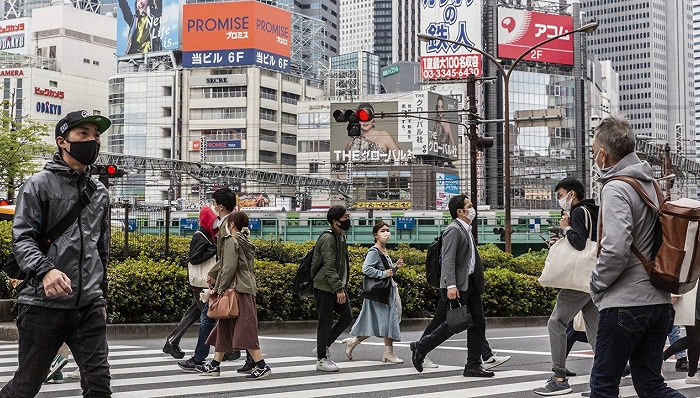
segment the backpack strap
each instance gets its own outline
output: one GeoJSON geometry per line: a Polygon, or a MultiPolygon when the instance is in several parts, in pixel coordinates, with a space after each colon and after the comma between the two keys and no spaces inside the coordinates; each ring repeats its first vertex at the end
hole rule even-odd
{"type": "MultiPolygon", "coordinates": [[[[629,176],[615,176],[606,181],[603,187],[609,182],[613,180],[618,180],[626,182],[631,185],[647,205],[652,208],[657,216],[660,212],[660,207],[665,203],[666,199],[662,192],[658,183],[656,180],[652,180],[652,182],[656,192],[659,205],[655,205],[638,180],[629,176]]],[[[650,261],[646,259],[639,249],[633,244],[631,246],[631,250],[640,261],[646,270],[647,274],[651,274],[653,265],[650,261]]],[[[602,228],[602,218],[601,216],[600,229],[598,239],[600,243],[600,239],[602,228]]],[[[599,242],[598,249],[598,256],[600,253],[601,247],[599,242]]],[[[603,202],[601,199],[601,209],[603,202]]]]}
{"type": "MultiPolygon", "coordinates": [[[[320,237],[327,233],[330,233],[334,235],[334,239],[337,241],[337,240],[334,233],[331,229],[326,229],[328,230],[324,230],[319,236],[319,240],[320,238],[320,237]]],[[[312,276],[311,280],[315,279],[316,276],[322,267],[322,265],[312,276]]],[[[338,265],[339,261],[337,254],[336,255],[336,266],[338,265]]],[[[316,244],[314,246],[314,251],[315,253],[316,244]]],[[[337,242],[336,243],[336,250],[337,248],[337,242]]],[[[318,238],[317,241],[318,243],[318,238]]]]}
{"type": "Polygon", "coordinates": [[[91,202],[91,198],[96,189],[96,185],[92,179],[88,179],[85,189],[79,192],[79,197],[76,203],[71,208],[66,216],[49,230],[46,234],[39,237],[38,242],[40,248],[43,252],[50,246],[52,242],[59,238],[79,217],[83,209],[91,202]]]}

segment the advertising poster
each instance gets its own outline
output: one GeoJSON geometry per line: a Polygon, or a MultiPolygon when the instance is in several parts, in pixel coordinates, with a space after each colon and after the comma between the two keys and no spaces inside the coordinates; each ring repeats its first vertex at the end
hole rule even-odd
{"type": "Polygon", "coordinates": [[[29,47],[31,35],[30,26],[31,18],[18,18],[0,21],[0,51],[3,52],[15,54],[29,54],[29,47]]]}
{"type": "MultiPolygon", "coordinates": [[[[529,48],[551,37],[573,30],[573,16],[566,15],[550,14],[532,11],[499,7],[498,12],[498,57],[516,59],[529,48]]],[[[568,65],[573,65],[574,60],[573,49],[573,36],[569,35],[558,39],[531,51],[523,58],[530,61],[554,63],[568,65]]]]}
{"type": "Polygon", "coordinates": [[[460,187],[459,176],[450,174],[436,173],[436,210],[448,210],[449,201],[452,197],[460,194],[460,187]]]}
{"type": "MultiPolygon", "coordinates": [[[[354,163],[383,163],[406,162],[414,158],[412,142],[405,140],[399,140],[399,119],[395,116],[382,119],[376,117],[371,121],[360,124],[361,135],[357,137],[349,137],[347,129],[348,123],[331,121],[331,132],[330,147],[332,163],[346,163],[350,161],[354,163]]],[[[356,102],[352,103],[331,103],[330,114],[339,109],[343,110],[350,109],[354,110],[363,107],[369,107],[375,115],[381,112],[387,112],[396,113],[398,108],[398,102],[385,102],[361,103],[356,102]]]]}
{"type": "MultiPolygon", "coordinates": [[[[420,22],[421,32],[436,37],[450,40],[480,49],[482,49],[482,0],[426,0],[421,2],[421,18],[420,22]]],[[[483,72],[483,65],[482,55],[463,46],[438,40],[433,40],[421,45],[421,75],[423,80],[466,79],[470,73],[480,77],[483,72]]]]}
{"type": "Polygon", "coordinates": [[[459,106],[459,102],[455,99],[446,95],[442,95],[430,92],[428,95],[428,102],[430,109],[438,113],[431,113],[429,117],[436,120],[427,122],[429,127],[428,132],[429,139],[428,146],[428,154],[446,158],[453,160],[457,160],[458,154],[457,145],[458,141],[459,115],[453,112],[440,112],[443,111],[452,111],[457,110],[459,106]]]}
{"type": "Polygon", "coordinates": [[[135,0],[131,3],[127,0],[118,0],[117,31],[117,56],[132,54],[146,53],[165,50],[174,50],[179,49],[180,21],[180,11],[181,5],[180,0],[135,0]]]}
{"type": "Polygon", "coordinates": [[[284,72],[290,71],[291,40],[291,14],[287,11],[255,1],[189,4],[183,7],[182,45],[184,67],[209,67],[253,65],[284,72]]]}

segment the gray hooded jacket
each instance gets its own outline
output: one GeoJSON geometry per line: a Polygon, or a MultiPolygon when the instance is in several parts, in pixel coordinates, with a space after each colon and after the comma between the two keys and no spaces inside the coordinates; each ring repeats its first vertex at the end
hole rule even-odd
{"type": "Polygon", "coordinates": [[[89,174],[71,170],[57,153],[53,159],[45,165],[44,170],[31,176],[19,189],[12,231],[13,243],[13,252],[21,269],[33,277],[19,294],[18,302],[22,304],[64,309],[80,308],[96,301],[106,302],[107,286],[107,269],[109,245],[109,202],[107,189],[100,182],[94,181],[97,187],[88,206],[84,208],[79,218],[58,238],[52,243],[45,255],[40,251],[37,242],[39,235],[48,231],[65,217],[79,197],[79,190],[84,190],[90,178],[89,174]],[[52,269],[57,269],[65,273],[71,281],[72,293],[64,297],[46,297],[42,282],[43,276],[52,269]]]}
{"type": "MultiPolygon", "coordinates": [[[[623,181],[615,180],[604,185],[600,197],[600,209],[599,222],[604,223],[600,240],[601,250],[590,283],[592,299],[599,310],[617,307],[630,307],[663,304],[671,304],[670,295],[652,286],[644,266],[630,250],[633,243],[647,259],[651,256],[654,228],[656,217],[655,213],[643,200],[630,184],[623,181]]],[[[601,170],[600,182],[604,183],[614,176],[623,175],[635,178],[641,183],[648,195],[658,203],[656,193],[652,184],[653,176],[651,167],[646,161],[642,162],[635,153],[631,153],[614,166],[601,170]]]]}

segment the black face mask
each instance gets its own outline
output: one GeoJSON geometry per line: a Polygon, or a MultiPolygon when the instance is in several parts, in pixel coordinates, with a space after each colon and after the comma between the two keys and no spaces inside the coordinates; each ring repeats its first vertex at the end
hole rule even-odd
{"type": "Polygon", "coordinates": [[[338,221],[340,222],[339,226],[342,230],[346,231],[350,228],[351,224],[351,223],[350,219],[347,219],[343,221],[338,221]]]}
{"type": "Polygon", "coordinates": [[[71,150],[66,152],[71,155],[75,160],[84,165],[92,165],[96,160],[99,154],[100,146],[98,142],[94,140],[86,141],[79,141],[73,142],[66,140],[65,141],[71,144],[70,149],[71,150]]]}

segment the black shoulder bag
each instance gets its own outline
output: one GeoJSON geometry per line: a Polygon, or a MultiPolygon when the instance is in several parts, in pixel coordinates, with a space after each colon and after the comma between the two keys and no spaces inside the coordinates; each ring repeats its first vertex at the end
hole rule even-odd
{"type": "MultiPolygon", "coordinates": [[[[385,304],[389,304],[389,299],[392,287],[391,278],[374,278],[363,274],[362,289],[360,297],[374,301],[381,302],[385,304]]],[[[379,250],[375,248],[379,255],[384,266],[385,270],[390,269],[388,261],[385,257],[379,250]]]]}
{"type": "MultiPolygon", "coordinates": [[[[88,179],[87,185],[81,194],[78,201],[72,207],[66,216],[45,234],[40,235],[37,240],[40,251],[45,255],[52,242],[59,238],[78,218],[83,209],[90,203],[92,194],[96,191],[96,185],[92,179],[88,179]]],[[[12,250],[3,263],[2,270],[11,278],[25,281],[29,278],[33,278],[35,275],[27,275],[19,266],[12,250]]],[[[20,291],[24,284],[20,284],[17,288],[20,291]]]]}

